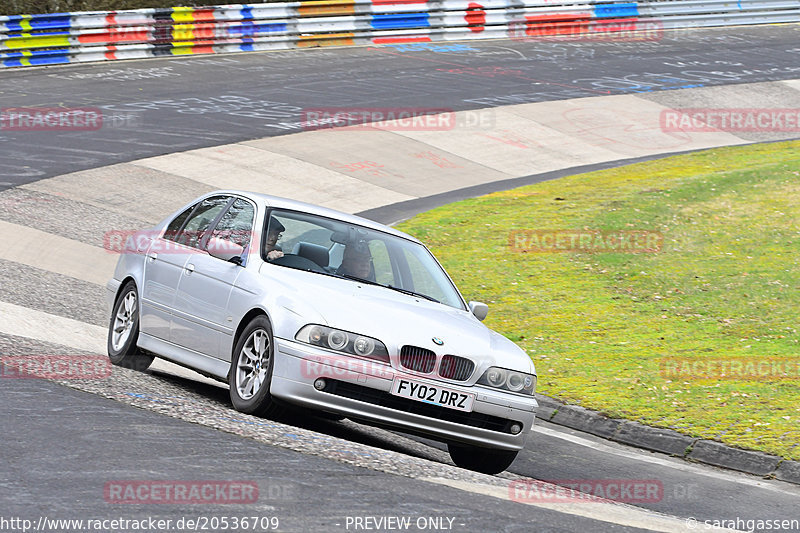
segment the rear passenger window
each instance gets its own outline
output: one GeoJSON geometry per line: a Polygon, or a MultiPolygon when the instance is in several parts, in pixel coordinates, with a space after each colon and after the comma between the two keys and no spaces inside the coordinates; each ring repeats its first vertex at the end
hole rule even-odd
{"type": "Polygon", "coordinates": [[[172,222],[170,222],[165,231],[163,238],[171,241],[175,241],[179,232],[190,215],[196,206],[196,204],[189,207],[178,215],[172,222]]]}
{"type": "Polygon", "coordinates": [[[212,223],[220,214],[227,205],[231,198],[227,196],[216,196],[204,200],[197,204],[185,224],[183,228],[174,240],[179,243],[188,246],[196,248],[200,248],[209,230],[212,223]]]}

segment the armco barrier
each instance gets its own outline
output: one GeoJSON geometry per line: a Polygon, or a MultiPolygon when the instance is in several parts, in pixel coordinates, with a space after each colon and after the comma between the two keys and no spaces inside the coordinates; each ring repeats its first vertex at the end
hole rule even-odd
{"type": "Polygon", "coordinates": [[[607,36],[635,32],[651,37],[666,28],[696,27],[800,21],[800,0],[690,0],[630,2],[515,0],[315,0],[309,1],[217,6],[199,8],[183,7],[106,12],[80,12],[33,15],[0,16],[0,66],[11,67],[153,57],[326,46],[416,43],[424,42],[498,38],[529,39],[559,36],[607,36]]]}

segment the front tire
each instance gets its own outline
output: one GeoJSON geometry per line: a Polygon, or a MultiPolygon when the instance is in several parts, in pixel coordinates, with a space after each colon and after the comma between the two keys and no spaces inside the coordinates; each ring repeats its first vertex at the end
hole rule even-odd
{"type": "Polygon", "coordinates": [[[145,371],[153,361],[154,357],[144,353],[137,347],[137,343],[139,332],[139,306],[136,286],[133,281],[128,281],[119,293],[114,305],[109,326],[107,345],[107,350],[110,361],[115,365],[140,371],[145,371]]]}
{"type": "Polygon", "coordinates": [[[484,448],[475,446],[449,443],[448,450],[451,458],[456,465],[463,468],[487,474],[497,474],[507,469],[514,461],[519,451],[512,451],[484,448]]]}
{"type": "Polygon", "coordinates": [[[278,416],[283,412],[283,408],[275,402],[270,393],[270,387],[274,362],[274,351],[272,330],[269,320],[263,315],[253,319],[242,332],[235,346],[229,376],[230,397],[234,408],[238,411],[259,416],[272,417],[278,416]]]}

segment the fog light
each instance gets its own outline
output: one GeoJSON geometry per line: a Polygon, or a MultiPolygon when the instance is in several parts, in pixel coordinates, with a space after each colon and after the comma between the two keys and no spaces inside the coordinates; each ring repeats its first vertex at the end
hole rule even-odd
{"type": "Polygon", "coordinates": [[[522,430],[522,426],[520,424],[516,423],[514,423],[510,428],[511,433],[517,435],[515,434],[519,434],[522,430]]]}
{"type": "Polygon", "coordinates": [[[314,381],[314,388],[319,391],[320,391],[324,390],[326,386],[326,380],[321,378],[314,381]]]}

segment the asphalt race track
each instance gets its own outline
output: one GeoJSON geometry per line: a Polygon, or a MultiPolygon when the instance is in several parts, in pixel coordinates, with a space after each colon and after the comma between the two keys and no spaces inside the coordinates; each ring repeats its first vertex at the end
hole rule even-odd
{"type": "Polygon", "coordinates": [[[302,131],[304,109],[336,107],[418,107],[460,110],[617,94],[643,94],[667,90],[792,79],[800,77],[800,29],[795,25],[665,32],[660,41],[600,43],[594,42],[530,42],[500,41],[292,51],[162,60],[132,61],[1,72],[0,77],[0,107],[97,107],[109,114],[102,130],[75,133],[28,132],[0,137],[0,186],[17,185],[60,174],[162,154],[302,131]]]}
{"type": "MultiPolygon", "coordinates": [[[[254,515],[278,519],[280,531],[356,531],[355,517],[405,516],[412,520],[411,530],[494,531],[692,531],[686,520],[756,520],[799,519],[800,486],[700,465],[622,445],[543,422],[508,472],[489,477],[455,468],[440,444],[347,422],[330,422],[299,413],[279,421],[262,420],[233,412],[224,387],[167,365],[145,374],[115,368],[109,379],[53,381],[0,379],[2,453],[0,518],[89,518],[170,519],[254,515]],[[109,481],[142,480],[248,480],[256,483],[260,493],[256,503],[196,505],[127,505],[110,503],[103,490],[109,481]],[[636,480],[657,483],[663,490],[658,498],[629,505],[607,503],[514,501],[508,484],[519,477],[551,480],[636,480]]],[[[96,132],[0,132],[0,223],[29,226],[95,246],[107,228],[143,227],[157,212],[127,212],[125,206],[138,194],[146,204],[159,193],[120,186],[118,207],[110,196],[105,206],[17,187],[64,174],[187,150],[300,133],[308,109],[332,107],[402,107],[464,110],[590,97],[633,94],[665,101],[674,89],[696,89],[800,79],[800,25],[667,32],[661,41],[615,43],[498,41],[292,51],[0,71],[0,108],[89,107],[103,110],[105,126],[96,132]]],[[[78,275],[0,258],[0,354],[103,354],[107,318],[102,287],[78,275]]],[[[457,190],[369,211],[371,217],[388,223],[460,196],[457,190]]],[[[798,137],[794,134],[744,136],[748,142],[798,137]]],[[[204,191],[186,178],[187,194],[204,191]]],[[[558,176],[549,175],[519,176],[523,182],[558,176]]],[[[736,102],[736,107],[760,107],[765,102],[736,102]]]]}

